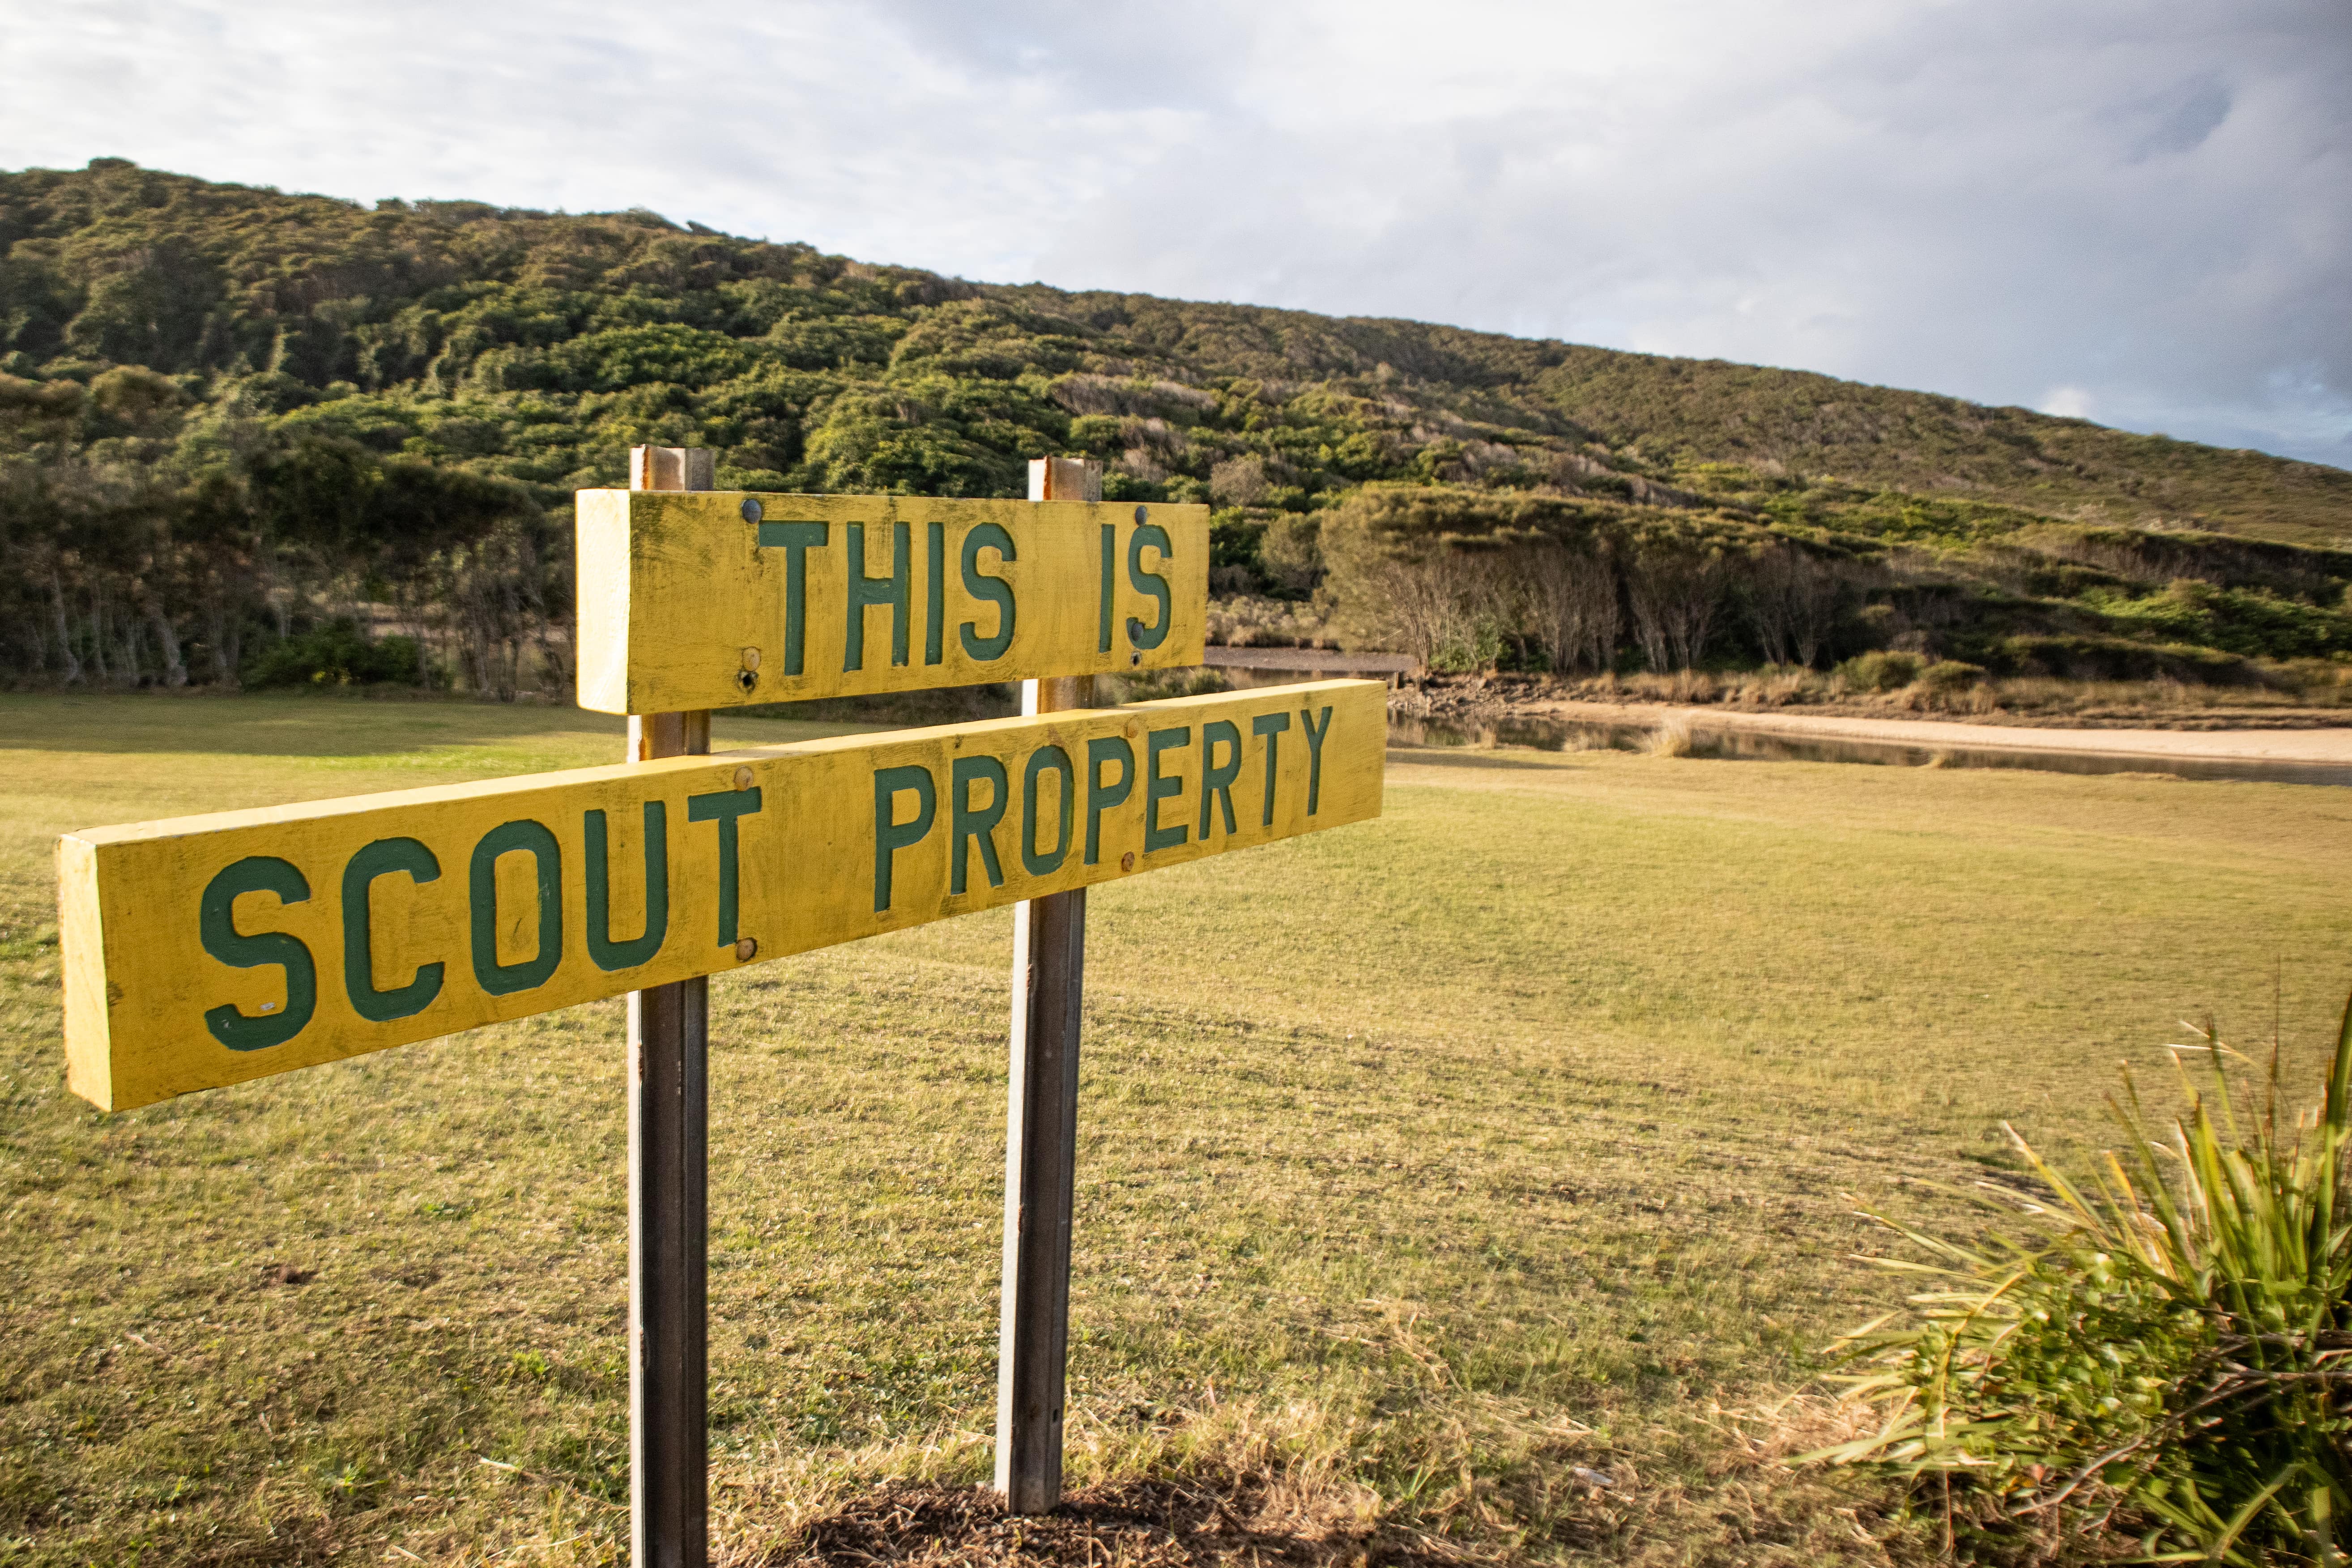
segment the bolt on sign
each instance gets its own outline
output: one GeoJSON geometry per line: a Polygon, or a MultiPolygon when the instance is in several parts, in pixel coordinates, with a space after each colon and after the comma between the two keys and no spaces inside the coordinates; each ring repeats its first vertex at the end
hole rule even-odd
{"type": "Polygon", "coordinates": [[[1105,881],[1376,816],[1381,805],[1386,689],[1377,681],[1332,681],[782,745],[83,830],[60,840],[61,929],[69,1088],[103,1109],[120,1110],[1105,881]]]}
{"type": "Polygon", "coordinates": [[[580,705],[604,712],[636,714],[1201,664],[1205,632],[1209,509],[1203,506],[586,489],[578,493],[580,705]]]}

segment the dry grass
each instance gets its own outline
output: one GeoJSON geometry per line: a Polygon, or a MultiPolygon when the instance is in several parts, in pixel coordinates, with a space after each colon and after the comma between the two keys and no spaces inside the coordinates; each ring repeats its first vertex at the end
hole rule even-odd
{"type": "Polygon", "coordinates": [[[2097,682],[2034,678],[1946,683],[1925,678],[1888,691],[1852,689],[1836,672],[1774,666],[1753,671],[1610,674],[1570,680],[1538,681],[1545,696],[1591,702],[1731,706],[1743,709],[1794,709],[1857,714],[1916,713],[2088,722],[2231,723],[2344,722],[2352,712],[2352,666],[2314,666],[2273,685],[2210,686],[2174,681],[2097,682]]]}
{"type": "Polygon", "coordinates": [[[1856,1560],[1906,1565],[1930,1561],[1929,1538],[1887,1514],[1884,1499],[1789,1467],[1795,1455],[1856,1435],[1853,1406],[1816,1396],[1792,1395],[1751,1412],[1708,1411],[1693,1437],[1704,1458],[1665,1455],[1654,1479],[1635,1456],[1614,1449],[1572,1421],[1556,1425],[1544,1461],[1555,1486],[1544,1498],[1508,1497],[1465,1469],[1418,1507],[1402,1506],[1349,1477],[1325,1454],[1303,1463],[1253,1422],[1223,1422],[1219,1443],[1084,1487],[1052,1519],[1010,1520],[987,1489],[889,1481],[835,1498],[790,1528],[731,1549],[720,1568],[845,1568],[871,1563],[1012,1563],[1023,1561],[1161,1568],[1274,1563],[1432,1568],[1545,1560],[1606,1561],[1650,1565],[1706,1562],[1794,1564],[1856,1560]],[[1457,1525],[1465,1515],[1486,1528],[1432,1533],[1430,1524],[1457,1525]],[[1518,1522],[1533,1515],[1549,1523],[1538,1540],[1518,1522]]]}
{"type": "Polygon", "coordinates": [[[1208,613],[1206,641],[1212,646],[1329,648],[1339,647],[1321,614],[1311,604],[1244,595],[1212,599],[1208,613]]]}
{"type": "Polygon", "coordinates": [[[1383,1562],[1461,1563],[1463,1552],[1397,1525],[1377,1492],[1339,1470],[1344,1448],[1317,1441],[1295,1411],[1266,1414],[1243,1405],[1203,1412],[1155,1411],[1141,1426],[1147,1435],[1116,1434],[1108,1455],[1099,1432],[1073,1445],[1080,1479],[1058,1515],[1043,1519],[1011,1519],[985,1484],[986,1447],[967,1443],[945,1466],[937,1453],[910,1467],[905,1456],[875,1456],[856,1468],[833,1468],[823,1479],[770,1469],[723,1486],[723,1563],[794,1565],[842,1563],[1008,1563],[1019,1560],[1150,1564],[1257,1562],[1360,1563],[1376,1550],[1383,1562]],[[852,1475],[890,1477],[876,1485],[845,1484],[852,1475]]]}
{"type": "Polygon", "coordinates": [[[1670,758],[1685,758],[1690,756],[1695,749],[1695,739],[1691,725],[1678,719],[1670,719],[1649,732],[1641,748],[1644,754],[1670,758]]]}
{"type": "Polygon", "coordinates": [[[814,1568],[815,1564],[1051,1562],[1111,1564],[1501,1564],[1567,1559],[1650,1565],[1702,1562],[1788,1564],[1857,1561],[1899,1565],[1927,1561],[1927,1536],[1889,1514],[1885,1495],[1842,1478],[1791,1468],[1794,1456],[1859,1435],[1854,1405],[1801,1393],[1738,1412],[1710,1405],[1680,1426],[1670,1447],[1640,1453],[1580,1423],[1555,1415],[1532,1435],[1528,1411],[1490,1411],[1481,1429],[1458,1435],[1463,1462],[1450,1472],[1419,1475],[1404,1496],[1385,1496],[1351,1473],[1355,1437],[1313,1406],[1240,1403],[1204,1412],[1155,1414],[1156,1434],[1107,1462],[1100,1447],[1087,1448],[1069,1505],[1053,1520],[1010,1520],[986,1486],[948,1479],[905,1479],[904,1457],[872,1457],[857,1472],[895,1478],[866,1485],[779,1484],[774,1474],[722,1488],[729,1543],[719,1568],[814,1568]],[[1524,1464],[1506,1470],[1486,1448],[1507,1429],[1524,1464]]]}
{"type": "Polygon", "coordinates": [[[1195,1565],[1280,1563],[1360,1564],[1373,1560],[1399,1565],[1465,1562],[1459,1552],[1430,1549],[1417,1539],[1382,1540],[1376,1525],[1347,1512],[1299,1507],[1296,1494],[1260,1477],[1197,1476],[1096,1486],[1072,1496],[1055,1516],[1009,1519],[993,1493],[979,1489],[944,1489],[887,1485],[813,1521],[776,1550],[742,1561],[788,1568],[828,1568],[871,1564],[1011,1564],[1023,1562],[1099,1564],[1101,1568],[1192,1568],[1195,1565]]]}
{"type": "Polygon", "coordinates": [[[2016,713],[2108,720],[2145,713],[2192,716],[2273,716],[2301,711],[2340,715],[2352,707],[2352,666],[2311,672],[2310,678],[2275,686],[2210,686],[2167,680],[2147,682],[2088,682],[2035,679],[2002,680],[1993,687],[2000,709],[2016,713]]]}
{"type": "MultiPolygon", "coordinates": [[[[1481,1560],[1885,1564],[1920,1550],[1869,1498],[1779,1467],[1769,1415],[1884,1284],[1848,1260],[1868,1236],[1843,1196],[2000,1164],[2004,1117],[2062,1146],[2084,1131],[2077,1108],[2186,1010],[2310,1034],[2341,996],[2352,930],[2352,795],[2312,788],[1633,757],[1397,752],[1381,822],[1118,884],[1092,900],[1069,1422],[1073,1481],[1111,1509],[1208,1496],[1276,1551],[1415,1551],[1481,1560]]],[[[618,749],[617,723],[574,712],[424,702],[8,698],[0,735],[0,1563],[616,1563],[625,1554],[625,1160],[618,1005],[598,1005],[106,1118],[62,1093],[47,841],[64,826],[604,761],[618,749]]],[[[874,1489],[893,1482],[940,1502],[985,1479],[992,1402],[1008,921],[988,914],[756,968],[713,986],[712,1408],[719,1537],[730,1563],[767,1563],[896,1530],[874,1489]]],[[[788,724],[721,717],[719,742],[793,734],[788,724]]]]}

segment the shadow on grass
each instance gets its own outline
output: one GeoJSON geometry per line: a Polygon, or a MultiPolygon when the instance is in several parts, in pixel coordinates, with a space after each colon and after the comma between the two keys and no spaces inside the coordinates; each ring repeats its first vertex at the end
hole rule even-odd
{"type": "Polygon", "coordinates": [[[185,752],[257,756],[329,757],[386,755],[458,745],[492,744],[608,731],[618,740],[626,721],[564,705],[540,703],[500,704],[401,689],[375,691],[320,693],[150,692],[0,694],[0,750],[122,753],[185,752]]]}
{"type": "Polygon", "coordinates": [[[1413,746],[1391,741],[1387,749],[1388,760],[1422,766],[1477,771],[1512,770],[1555,773],[1560,771],[1560,753],[1550,753],[1549,759],[1528,750],[1513,752],[1483,749],[1413,746]]]}
{"type": "MultiPolygon", "coordinates": [[[[609,736],[617,761],[625,719],[547,700],[501,704],[459,696],[383,687],[363,691],[238,693],[209,691],[0,694],[0,751],[132,754],[176,753],[296,758],[383,758],[472,747],[564,746],[609,736]]],[[[985,716],[951,704],[913,705],[902,715],[890,699],[768,705],[716,714],[718,749],[985,716]]]]}

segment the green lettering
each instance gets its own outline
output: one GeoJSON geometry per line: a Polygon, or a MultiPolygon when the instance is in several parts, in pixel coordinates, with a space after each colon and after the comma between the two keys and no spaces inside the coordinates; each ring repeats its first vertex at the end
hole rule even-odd
{"type": "Polygon", "coordinates": [[[1130,744],[1118,735],[1090,740],[1087,748],[1088,777],[1085,865],[1099,864],[1101,818],[1105,811],[1125,804],[1130,797],[1135,776],[1135,756],[1130,744]],[[1104,763],[1116,762],[1119,767],[1118,778],[1115,786],[1106,785],[1101,776],[1104,763]]]}
{"type": "Polygon", "coordinates": [[[927,525],[926,634],[925,665],[937,666],[942,663],[945,599],[945,525],[935,521],[927,525]]]}
{"type": "Polygon", "coordinates": [[[1099,563],[1098,653],[1108,653],[1111,648],[1114,617],[1117,550],[1115,524],[1103,524],[1099,531],[1099,563]]]}
{"type": "Polygon", "coordinates": [[[1319,798],[1319,774],[1322,746],[1331,721],[1332,709],[1327,705],[1321,710],[1319,729],[1316,716],[1309,710],[1301,710],[1302,725],[1309,745],[1310,760],[1307,810],[1309,816],[1317,813],[1319,798]]]}
{"type": "Polygon", "coordinates": [[[478,985],[492,996],[508,994],[542,985],[557,968],[562,957],[562,917],[560,845],[551,831],[537,821],[524,819],[506,823],[483,835],[471,854],[468,888],[471,960],[478,985]],[[535,863],[538,910],[537,947],[531,958],[515,964],[501,964],[498,958],[497,861],[507,853],[530,853],[535,863]]]}
{"type": "Polygon", "coordinates": [[[844,671],[864,669],[864,642],[866,614],[870,607],[887,605],[892,609],[892,665],[902,666],[908,664],[910,524],[892,523],[893,562],[889,576],[872,579],[866,574],[866,531],[864,523],[847,523],[847,615],[844,671]]]}
{"type": "Polygon", "coordinates": [[[758,787],[688,796],[688,822],[716,821],[719,833],[718,924],[717,946],[733,946],[738,939],[738,818],[761,810],[761,792],[758,787]]]}
{"type": "Polygon", "coordinates": [[[1144,828],[1144,849],[1148,853],[1185,844],[1190,831],[1182,822],[1172,827],[1162,827],[1159,822],[1158,804],[1162,800],[1180,796],[1184,784],[1181,777],[1162,776],[1157,764],[1164,752],[1189,745],[1192,732],[1189,727],[1151,731],[1147,734],[1147,768],[1144,828]]]}
{"type": "Polygon", "coordinates": [[[230,1004],[214,1007],[204,1014],[207,1028],[216,1040],[231,1050],[253,1050],[282,1044],[299,1033],[312,1017],[316,1002],[316,967],[309,949],[299,938],[283,931],[244,933],[236,929],[233,902],[241,893],[267,891],[278,895],[281,905],[307,901],[311,893],[303,874],[287,860],[272,857],[247,857],[228,866],[211,879],[199,900],[199,928],[202,945],[209,955],[230,967],[249,968],[276,963],[284,969],[286,999],[282,1012],[247,1016],[230,1004]]]}
{"type": "Polygon", "coordinates": [[[1032,876],[1048,876],[1062,866],[1071,845],[1076,799],[1075,773],[1069,754],[1059,745],[1049,744],[1032,753],[1025,766],[1023,793],[1022,858],[1025,870],[1032,876]],[[1049,768],[1058,773],[1059,825],[1055,847],[1049,857],[1038,850],[1038,782],[1041,772],[1049,768]]]}
{"type": "Polygon", "coordinates": [[[892,902],[892,858],[896,850],[918,844],[928,833],[935,820],[936,793],[932,775],[925,766],[910,765],[876,770],[874,776],[874,811],[876,848],[874,911],[887,912],[892,902]],[[910,790],[917,795],[917,815],[904,825],[894,821],[895,796],[910,790]]]}
{"type": "Polygon", "coordinates": [[[583,815],[585,847],[585,911],[587,949],[595,966],[608,973],[640,965],[656,956],[667,936],[667,885],[666,803],[650,799],[642,805],[643,856],[646,894],[646,920],[642,934],[627,941],[615,941],[610,935],[610,866],[606,814],[602,810],[588,810],[583,815]]]}
{"type": "Polygon", "coordinates": [[[1228,721],[1213,721],[1203,724],[1202,737],[1202,768],[1198,834],[1204,843],[1211,831],[1213,799],[1222,809],[1224,834],[1231,837],[1236,830],[1236,822],[1230,796],[1232,785],[1241,768],[1242,745],[1238,728],[1228,721]],[[1215,746],[1222,742],[1232,748],[1223,764],[1214,763],[1215,746]]]}
{"type": "Polygon", "coordinates": [[[976,600],[992,601],[998,605],[997,631],[986,638],[976,637],[977,622],[964,622],[959,634],[966,654],[976,659],[985,661],[1002,658],[1013,641],[1015,623],[1015,601],[1010,584],[1000,578],[981,574],[979,557],[983,549],[998,550],[1003,563],[1017,560],[1013,541],[1005,529],[996,523],[982,523],[966,533],[961,551],[961,574],[965,592],[976,600]]]}
{"type": "Polygon", "coordinates": [[[1287,713],[1276,712],[1255,716],[1252,721],[1252,734],[1266,739],[1265,765],[1262,816],[1262,826],[1271,826],[1274,820],[1279,735],[1289,728],[1290,722],[1287,713]]]}
{"type": "Polygon", "coordinates": [[[786,552],[786,594],[784,674],[795,677],[803,673],[805,626],[806,550],[825,547],[829,526],[823,522],[760,523],[758,530],[758,545],[762,548],[783,548],[786,552]]]}
{"type": "Polygon", "coordinates": [[[379,992],[373,984],[371,888],[374,879],[395,872],[406,872],[415,885],[436,880],[441,874],[440,863],[426,846],[411,837],[374,841],[355,853],[347,863],[341,879],[341,909],[344,942],[344,977],[347,997],[357,1015],[372,1022],[389,1022],[418,1014],[436,997],[442,987],[446,965],[438,961],[418,966],[407,984],[379,992]]]}
{"type": "Polygon", "coordinates": [[[1004,879],[992,835],[1007,807],[1007,773],[1002,763],[991,756],[957,757],[951,764],[951,836],[950,894],[959,896],[966,892],[968,862],[967,841],[976,840],[991,887],[1001,887],[1004,879]],[[985,779],[991,786],[991,803],[987,807],[976,809],[970,805],[971,784],[985,779]]]}
{"type": "Polygon", "coordinates": [[[1155,623],[1148,626],[1132,616],[1127,620],[1128,639],[1134,648],[1147,650],[1160,647],[1169,633],[1172,617],[1172,600],[1167,583],[1159,574],[1143,571],[1144,550],[1156,548],[1164,561],[1172,553],[1170,537],[1160,526],[1141,522],[1145,509],[1138,508],[1139,526],[1131,535],[1128,553],[1129,576],[1132,588],[1155,599],[1159,607],[1155,623]]]}

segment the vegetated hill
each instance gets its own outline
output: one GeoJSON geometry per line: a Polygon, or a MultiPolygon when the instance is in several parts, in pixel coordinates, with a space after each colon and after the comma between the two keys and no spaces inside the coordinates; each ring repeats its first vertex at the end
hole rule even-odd
{"type": "Polygon", "coordinates": [[[2263,454],[2115,431],[2090,422],[1844,381],[1806,372],[1621,352],[1411,321],[1334,318],[1255,307],[1199,304],[1031,285],[982,291],[1097,327],[1145,370],[1275,381],[1354,382],[1362,395],[1454,415],[1473,424],[1470,437],[1551,446],[1564,439],[1619,469],[1723,499],[1885,490],[2000,502],[2054,518],[2128,527],[2201,527],[2292,542],[2352,544],[2352,472],[2263,454]]]}
{"type": "MultiPolygon", "coordinates": [[[[10,568],[0,592],[0,659],[27,678],[361,677],[410,668],[358,635],[282,647],[361,600],[397,604],[477,688],[507,689],[533,660],[562,661],[571,489],[621,483],[630,444],[711,445],[727,488],[1017,495],[1027,457],[1085,452],[1107,460],[1110,498],[1214,501],[1223,586],[1325,595],[1324,522],[1367,528],[1401,561],[1559,546],[1596,563],[1638,619],[1643,563],[1690,549],[1719,561],[1717,631],[1654,646],[1712,660],[1765,656],[1741,563],[1783,547],[1838,566],[1830,656],[1906,637],[1934,653],[1936,617],[1864,613],[1923,575],[2030,599],[2146,598],[2187,555],[2147,542],[2225,532],[2273,542],[2261,573],[2201,578],[2218,590],[2294,599],[2298,630],[2239,650],[2275,658],[2352,650],[2339,607],[2352,557],[2288,545],[2352,544],[2352,472],[1790,372],[1633,354],[1415,323],[961,281],[676,225],[648,212],[562,216],[461,202],[356,204],[205,182],[102,158],[82,171],[0,174],[0,516],[10,568]],[[1967,565],[1990,550],[2091,574],[1994,584],[1967,565]],[[1532,531],[1495,524],[1498,504],[1542,501],[1549,521],[1532,531]],[[1404,511],[1370,505],[1389,486],[1421,496],[1404,511]]],[[[1519,605],[1485,588],[1456,603],[1447,637],[1560,665],[1519,605]]],[[[2157,633],[2084,601],[2066,634],[2145,642],[2157,633]]],[[[1403,635],[1373,604],[1348,606],[1367,637],[1403,635]]],[[[1645,657],[1631,643],[1581,656],[1588,662],[1645,657]]]]}

